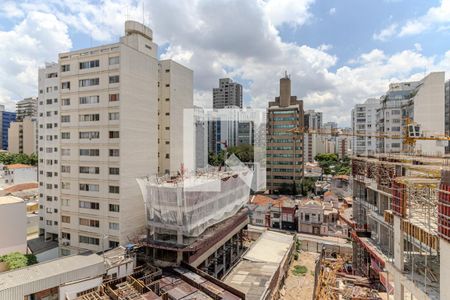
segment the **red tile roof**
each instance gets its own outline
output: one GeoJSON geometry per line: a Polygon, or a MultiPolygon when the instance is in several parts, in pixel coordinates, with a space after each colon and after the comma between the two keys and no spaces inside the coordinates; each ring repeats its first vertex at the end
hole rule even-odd
{"type": "Polygon", "coordinates": [[[29,183],[24,183],[18,184],[8,187],[1,191],[0,192],[0,193],[5,195],[11,193],[17,192],[25,190],[33,189],[37,189],[38,187],[38,183],[36,182],[33,182],[29,183]]]}
{"type": "Polygon", "coordinates": [[[11,165],[6,165],[7,168],[11,170],[12,169],[18,169],[27,168],[31,168],[34,166],[23,164],[9,164],[11,165]]]}

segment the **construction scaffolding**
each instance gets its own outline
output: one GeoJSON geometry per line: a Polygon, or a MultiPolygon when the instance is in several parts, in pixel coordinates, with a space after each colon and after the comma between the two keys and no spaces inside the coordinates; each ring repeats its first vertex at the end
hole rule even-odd
{"type": "Polygon", "coordinates": [[[352,275],[347,268],[351,263],[351,257],[336,255],[331,255],[324,248],[317,263],[316,270],[319,274],[316,278],[315,284],[314,295],[314,300],[336,300],[341,299],[356,300],[376,300],[381,299],[378,290],[374,289],[373,283],[366,277],[352,275]]]}
{"type": "Polygon", "coordinates": [[[354,184],[354,217],[357,223],[356,230],[352,235],[354,242],[354,260],[355,270],[364,275],[383,274],[380,262],[393,261],[394,243],[398,243],[393,234],[394,220],[395,216],[400,217],[400,228],[402,239],[401,246],[403,250],[402,271],[406,273],[409,279],[426,293],[434,294],[439,293],[439,264],[440,260],[439,237],[448,237],[450,220],[449,215],[450,209],[450,180],[445,181],[444,178],[450,178],[441,168],[447,162],[442,158],[395,154],[384,154],[370,157],[354,157],[352,161],[352,177],[354,184]]]}
{"type": "Polygon", "coordinates": [[[147,177],[137,179],[143,194],[147,214],[148,226],[154,239],[181,245],[189,245],[208,228],[234,215],[247,203],[253,174],[249,169],[240,171],[214,171],[196,174],[191,176],[185,175],[174,177],[151,178],[147,177]]]}

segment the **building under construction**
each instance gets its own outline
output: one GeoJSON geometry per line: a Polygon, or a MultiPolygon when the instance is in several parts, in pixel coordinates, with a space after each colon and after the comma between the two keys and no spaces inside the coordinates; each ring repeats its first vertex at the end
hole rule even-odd
{"type": "Polygon", "coordinates": [[[190,175],[183,174],[176,177],[152,178],[144,178],[138,179],[144,198],[147,217],[147,236],[144,241],[150,261],[157,266],[176,266],[183,262],[200,269],[217,278],[221,278],[235,263],[240,257],[244,249],[243,241],[244,237],[244,230],[249,222],[247,210],[244,206],[248,200],[253,173],[247,169],[234,171],[212,171],[190,175]]]}
{"type": "Polygon", "coordinates": [[[352,158],[353,202],[353,229],[352,233],[353,247],[353,267],[355,274],[378,280],[394,299],[441,299],[445,295],[450,295],[450,272],[448,268],[450,261],[450,172],[447,161],[442,158],[395,154],[383,154],[376,156],[352,158]]]}

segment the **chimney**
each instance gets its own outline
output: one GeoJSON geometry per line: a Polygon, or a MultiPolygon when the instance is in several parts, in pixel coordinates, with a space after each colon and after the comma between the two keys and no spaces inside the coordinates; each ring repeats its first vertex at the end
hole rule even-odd
{"type": "Polygon", "coordinates": [[[285,73],[285,77],[280,79],[280,107],[286,107],[290,105],[291,91],[291,82],[289,77],[286,70],[285,73]]]}

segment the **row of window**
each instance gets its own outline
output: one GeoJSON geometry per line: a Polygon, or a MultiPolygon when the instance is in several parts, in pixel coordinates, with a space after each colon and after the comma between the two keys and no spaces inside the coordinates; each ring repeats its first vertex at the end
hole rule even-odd
{"type": "MultiPolygon", "coordinates": [[[[291,146],[269,146],[268,145],[267,150],[291,150],[294,148],[291,146]]],[[[301,146],[297,146],[296,145],[295,150],[302,150],[302,147],[301,146]]]]}
{"type": "MultiPolygon", "coordinates": [[[[79,185],[79,189],[80,191],[95,192],[99,192],[99,184],[86,184],[80,183],[79,185]]],[[[119,194],[120,192],[120,187],[118,186],[109,186],[109,193],[115,194],[119,194]]],[[[61,188],[64,189],[70,189],[70,183],[68,182],[62,182],[61,184],[61,188]]]]}
{"type": "MultiPolygon", "coordinates": [[[[100,205],[98,202],[84,201],[80,200],[79,203],[79,208],[89,209],[98,210],[100,209],[100,205]]],[[[120,206],[117,204],[109,204],[109,211],[112,212],[120,212],[120,206]]]]}
{"type": "MultiPolygon", "coordinates": [[[[79,97],[79,104],[96,104],[100,102],[100,96],[98,95],[93,95],[89,96],[85,96],[79,97]]],[[[109,94],[109,102],[114,102],[119,101],[119,94],[115,93],[117,94],[109,94]]],[[[62,106],[68,106],[71,104],[70,100],[72,99],[68,98],[63,98],[65,99],[61,99],[61,102],[62,106]]],[[[55,101],[57,101],[56,98],[55,101]]]]}
{"type": "MultiPolygon", "coordinates": [[[[294,165],[294,162],[290,161],[271,161],[269,160],[265,163],[268,165],[294,165]]],[[[299,161],[295,162],[296,165],[302,165],[303,163],[299,161]]]]}
{"type": "MultiPolygon", "coordinates": [[[[280,158],[292,158],[295,156],[292,154],[267,154],[267,157],[280,158]]],[[[301,154],[295,154],[296,159],[297,158],[300,158],[304,156],[301,154]]]]}
{"type": "MultiPolygon", "coordinates": [[[[79,115],[79,121],[82,122],[91,122],[100,121],[100,114],[96,113],[97,114],[85,114],[79,115]]],[[[110,121],[119,120],[119,112],[112,112],[108,113],[108,118],[110,121]]],[[[61,118],[61,123],[69,123],[71,120],[71,116],[69,115],[62,115],[61,118]]]]}
{"type": "MultiPolygon", "coordinates": [[[[79,82],[79,87],[84,87],[95,86],[99,85],[100,81],[100,79],[98,78],[91,78],[87,79],[80,79],[79,82]]],[[[120,78],[119,75],[111,75],[113,76],[109,76],[109,84],[113,84],[118,83],[120,82],[120,78]]],[[[70,89],[71,87],[71,81],[61,82],[61,88],[64,89],[70,89]]]]}
{"type": "MultiPolygon", "coordinates": [[[[100,61],[98,58],[97,60],[93,60],[89,61],[79,62],[79,69],[81,70],[86,69],[95,68],[100,66],[100,61]]],[[[114,57],[109,57],[108,62],[109,65],[115,65],[120,63],[120,59],[119,55],[114,57]]],[[[69,64],[63,64],[65,65],[61,65],[61,72],[67,72],[71,70],[71,65],[69,64]]],[[[50,73],[52,74],[56,74],[55,78],[56,76],[57,78],[57,73],[50,73]]]]}
{"type": "MultiPolygon", "coordinates": [[[[91,131],[93,132],[79,132],[79,138],[82,139],[90,139],[88,140],[94,139],[98,139],[100,138],[100,134],[99,132],[95,132],[91,131]]],[[[114,139],[119,138],[120,134],[119,135],[119,131],[109,131],[109,137],[110,139],[114,139]]],[[[62,132],[61,135],[61,139],[70,139],[70,132],[62,132]]]]}
{"type": "MultiPolygon", "coordinates": [[[[100,221],[98,220],[93,219],[79,218],[79,225],[98,228],[100,227],[100,221]]],[[[119,230],[119,223],[113,222],[109,222],[109,229],[112,230],[119,230]]],[[[70,223],[71,218],[69,217],[71,216],[61,216],[61,222],[64,223],[70,223]]],[[[69,240],[70,238],[70,237],[68,238],[69,240]]],[[[66,238],[67,239],[67,235],[66,238]]]]}
{"type": "MultiPolygon", "coordinates": [[[[79,151],[79,155],[82,156],[91,156],[95,157],[100,156],[100,150],[98,149],[80,149],[79,151]]],[[[117,157],[121,154],[120,153],[119,149],[109,149],[109,156],[117,157]]],[[[61,149],[61,155],[64,156],[70,156],[71,154],[71,149],[61,149]]]]}
{"type": "Polygon", "coordinates": [[[294,128],[298,126],[294,124],[280,124],[278,125],[273,125],[273,128],[277,129],[281,129],[294,128]]]}
{"type": "MultiPolygon", "coordinates": [[[[100,174],[100,169],[99,167],[85,166],[80,166],[79,169],[79,173],[82,174],[100,174]]],[[[119,175],[120,173],[120,169],[117,167],[110,167],[109,170],[109,174],[112,175],[119,175]]],[[[61,168],[61,172],[64,173],[70,173],[71,168],[70,166],[62,165],[61,168]]]]}
{"type": "Polygon", "coordinates": [[[274,117],[273,120],[276,121],[296,121],[299,119],[296,117],[274,117]]]}

